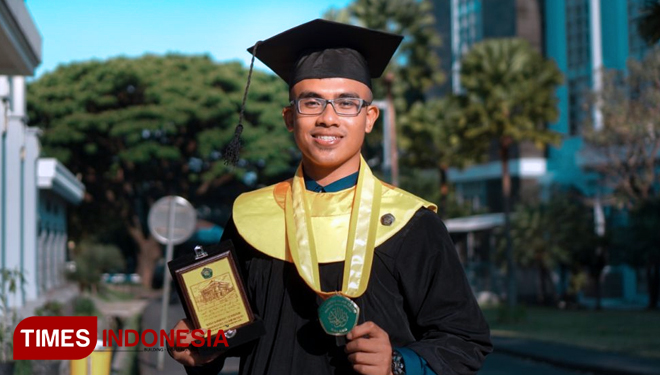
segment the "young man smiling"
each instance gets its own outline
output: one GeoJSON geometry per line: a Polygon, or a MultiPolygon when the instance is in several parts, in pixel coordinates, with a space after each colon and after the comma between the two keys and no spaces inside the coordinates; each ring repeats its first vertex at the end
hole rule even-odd
{"type": "MultiPolygon", "coordinates": [[[[371,79],[380,76],[401,40],[401,36],[316,19],[257,44],[257,56],[289,84],[291,103],[282,112],[285,123],[302,154],[302,163],[293,179],[240,196],[234,204],[233,215],[222,238],[233,240],[252,310],[264,321],[266,335],[251,343],[206,358],[189,349],[169,352],[174,358],[185,365],[188,374],[217,374],[227,355],[241,356],[241,374],[467,374],[476,372],[491,349],[488,327],[474,298],[446,229],[436,214],[434,205],[376,179],[360,154],[365,135],[371,132],[380,112],[372,104],[371,79]]],[[[190,323],[182,319],[175,328],[190,328],[190,323]]]]}
{"type": "Polygon", "coordinates": [[[295,141],[303,156],[302,163],[304,173],[318,184],[324,186],[355,173],[359,170],[362,145],[366,134],[371,132],[379,113],[378,108],[369,104],[373,101],[371,90],[363,83],[348,78],[325,78],[323,79],[306,79],[299,82],[291,88],[290,94],[293,99],[290,106],[284,108],[283,115],[288,130],[293,133],[295,141]],[[335,100],[329,103],[325,100],[335,100]]]}

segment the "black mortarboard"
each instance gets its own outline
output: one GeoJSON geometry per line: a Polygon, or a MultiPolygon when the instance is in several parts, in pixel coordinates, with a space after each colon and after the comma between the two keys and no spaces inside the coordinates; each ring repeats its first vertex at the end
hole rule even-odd
{"type": "MultiPolygon", "coordinates": [[[[304,79],[313,78],[349,78],[362,82],[371,88],[371,79],[380,77],[404,36],[325,20],[317,19],[290,29],[259,43],[256,56],[286,82],[291,86],[304,79]]],[[[254,46],[247,50],[253,54],[254,46]]]]}
{"type": "Polygon", "coordinates": [[[371,78],[380,78],[404,36],[325,20],[317,19],[290,29],[256,44],[247,51],[253,54],[237,127],[233,138],[225,149],[225,162],[234,166],[238,160],[240,149],[240,136],[243,129],[242,120],[255,56],[269,67],[291,87],[301,80],[313,78],[349,78],[363,83],[371,88],[371,78]]]}

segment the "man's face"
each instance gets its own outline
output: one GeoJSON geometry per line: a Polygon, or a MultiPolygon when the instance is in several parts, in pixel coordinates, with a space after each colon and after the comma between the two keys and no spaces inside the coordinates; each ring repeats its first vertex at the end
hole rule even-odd
{"type": "MultiPolygon", "coordinates": [[[[318,173],[335,172],[339,175],[347,175],[358,170],[360,161],[360,151],[366,133],[370,133],[379,113],[378,107],[372,106],[364,106],[357,116],[339,116],[329,102],[324,111],[318,115],[306,115],[298,113],[294,105],[287,107],[282,111],[288,131],[293,132],[295,141],[303,156],[303,163],[306,173],[313,177],[318,173]]],[[[295,84],[290,91],[292,99],[315,98],[329,99],[346,98],[357,98],[372,102],[372,91],[364,84],[354,80],[342,78],[326,78],[324,79],[306,79],[295,84]]]]}

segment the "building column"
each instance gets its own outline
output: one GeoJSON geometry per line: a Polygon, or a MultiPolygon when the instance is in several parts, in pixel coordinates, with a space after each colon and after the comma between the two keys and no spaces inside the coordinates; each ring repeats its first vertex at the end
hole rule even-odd
{"type": "MultiPolygon", "coordinates": [[[[3,265],[5,269],[22,270],[21,258],[23,251],[23,218],[24,212],[22,199],[24,186],[23,173],[23,151],[25,142],[24,91],[25,84],[22,77],[11,77],[11,89],[10,93],[11,101],[11,106],[4,116],[7,123],[5,136],[4,159],[4,196],[3,200],[4,212],[4,261],[3,265]]],[[[23,302],[22,293],[22,285],[20,285],[16,293],[9,295],[9,306],[21,307],[23,302]]]]}
{"type": "MultiPolygon", "coordinates": [[[[590,18],[590,35],[592,71],[593,87],[593,91],[597,93],[602,90],[602,84],[603,74],[602,70],[603,66],[602,40],[601,17],[601,0],[590,0],[589,8],[590,18]]],[[[598,100],[593,110],[593,116],[594,128],[599,131],[602,127],[602,112],[600,108],[602,104],[598,100]]]]}
{"type": "Polygon", "coordinates": [[[53,257],[54,243],[56,236],[56,230],[49,230],[46,243],[44,257],[46,260],[44,276],[45,278],[45,284],[44,282],[46,292],[52,288],[52,281],[53,257]]]}
{"type": "Polygon", "coordinates": [[[36,280],[38,287],[38,294],[43,294],[46,290],[46,282],[45,284],[46,276],[46,250],[48,235],[48,230],[42,226],[44,224],[40,224],[41,231],[39,236],[37,254],[37,269],[36,280]]]}
{"type": "Polygon", "coordinates": [[[57,268],[56,272],[57,272],[56,284],[58,287],[64,285],[65,279],[65,271],[66,249],[67,235],[66,231],[61,231],[58,243],[58,249],[57,268]]]}
{"type": "Polygon", "coordinates": [[[33,300],[37,298],[38,294],[38,253],[39,249],[37,243],[38,208],[37,167],[37,161],[39,157],[39,145],[38,136],[40,131],[36,128],[27,128],[24,157],[24,203],[23,207],[25,214],[23,218],[24,236],[23,242],[24,246],[23,253],[23,268],[25,272],[26,285],[24,286],[25,300],[33,300]]]}
{"type": "Polygon", "coordinates": [[[460,37],[460,29],[459,4],[459,0],[451,0],[450,10],[451,8],[451,35],[452,63],[451,76],[453,93],[460,93],[461,89],[460,78],[460,60],[462,56],[460,37]]]}

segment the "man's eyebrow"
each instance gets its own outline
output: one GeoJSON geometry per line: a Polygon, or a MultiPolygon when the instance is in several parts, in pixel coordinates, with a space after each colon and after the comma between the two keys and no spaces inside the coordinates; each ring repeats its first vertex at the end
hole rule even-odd
{"type": "Polygon", "coordinates": [[[321,98],[321,95],[315,92],[309,91],[304,91],[298,95],[298,98],[321,98]]]}
{"type": "MultiPolygon", "coordinates": [[[[298,95],[298,98],[322,98],[322,95],[312,91],[304,91],[298,95]]],[[[338,98],[360,98],[359,94],[358,94],[354,92],[346,92],[339,95],[338,94],[338,98]]]]}
{"type": "Polygon", "coordinates": [[[343,93],[338,96],[340,98],[360,98],[360,97],[357,93],[353,92],[345,92],[347,93],[343,93]]]}

